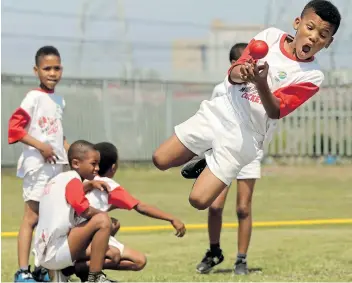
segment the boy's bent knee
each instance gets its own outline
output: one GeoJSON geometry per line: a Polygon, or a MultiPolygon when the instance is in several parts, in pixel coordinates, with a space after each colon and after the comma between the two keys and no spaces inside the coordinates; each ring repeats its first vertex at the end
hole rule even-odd
{"type": "Polygon", "coordinates": [[[111,218],[111,236],[115,236],[116,234],[120,228],[120,223],[117,219],[113,218],[111,218]]]}
{"type": "Polygon", "coordinates": [[[208,202],[201,198],[196,197],[191,195],[189,198],[189,201],[191,205],[195,208],[199,210],[204,210],[208,208],[210,204],[208,202]]]}
{"type": "Polygon", "coordinates": [[[106,212],[102,212],[97,214],[92,217],[91,221],[93,221],[97,228],[102,229],[106,229],[107,227],[110,231],[112,227],[111,220],[107,213],[106,212]]]}
{"type": "Polygon", "coordinates": [[[135,264],[136,264],[135,271],[140,271],[144,269],[147,263],[147,259],[145,255],[142,256],[137,260],[135,264]]]}
{"type": "Polygon", "coordinates": [[[170,167],[168,163],[166,158],[161,154],[160,154],[158,150],[153,154],[152,159],[155,166],[156,167],[160,170],[164,171],[170,168],[170,167]]]}

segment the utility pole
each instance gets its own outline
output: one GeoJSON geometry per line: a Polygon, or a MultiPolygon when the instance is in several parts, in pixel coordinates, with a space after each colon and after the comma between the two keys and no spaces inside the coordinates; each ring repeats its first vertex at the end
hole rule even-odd
{"type": "Polygon", "coordinates": [[[90,1],[88,0],[84,0],[79,17],[80,17],[79,24],[79,33],[80,31],[77,52],[77,57],[76,55],[77,60],[76,67],[77,69],[76,74],[81,77],[82,64],[84,48],[85,35],[86,31],[87,18],[88,8],[89,10],[90,1]]]}
{"type": "Polygon", "coordinates": [[[116,0],[117,9],[117,13],[118,35],[118,40],[122,42],[123,59],[123,63],[124,75],[126,79],[131,79],[133,70],[132,57],[132,49],[130,43],[129,45],[128,36],[128,26],[126,20],[124,9],[124,0],[116,0]]]}

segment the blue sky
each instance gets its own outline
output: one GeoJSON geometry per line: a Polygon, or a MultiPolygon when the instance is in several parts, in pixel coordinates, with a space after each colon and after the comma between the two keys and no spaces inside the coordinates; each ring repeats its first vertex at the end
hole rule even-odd
{"type": "MultiPolygon", "coordinates": [[[[213,19],[220,19],[228,24],[245,25],[263,25],[266,21],[266,12],[271,2],[271,9],[269,25],[274,26],[292,33],[291,24],[295,16],[299,15],[302,8],[307,1],[303,0],[253,0],[249,1],[227,0],[208,1],[202,0],[179,0],[175,1],[165,0],[62,0],[58,1],[46,0],[2,0],[2,72],[25,74],[31,73],[34,54],[39,47],[46,44],[52,44],[58,47],[62,55],[66,75],[80,74],[89,76],[112,77],[118,76],[122,62],[129,56],[135,67],[152,68],[162,72],[170,72],[170,43],[177,38],[206,38],[209,31],[208,27],[213,19]],[[79,41],[81,35],[80,18],[85,2],[89,2],[86,12],[94,18],[85,20],[85,31],[84,38],[92,40],[80,46],[79,41]],[[123,34],[121,22],[115,20],[119,15],[120,7],[123,7],[127,25],[127,33],[123,34]],[[132,48],[132,52],[126,52],[129,48],[123,44],[125,35],[132,48]],[[61,37],[60,41],[54,38],[61,37]],[[173,24],[168,22],[179,22],[173,24]]],[[[352,1],[346,0],[335,0],[334,2],[341,10],[343,17],[343,25],[337,35],[336,42],[333,46],[337,67],[349,67],[352,61],[350,46],[352,42],[351,28],[346,28],[352,26],[352,1]]],[[[321,56],[321,62],[327,65],[329,61],[327,50],[321,56]]]]}

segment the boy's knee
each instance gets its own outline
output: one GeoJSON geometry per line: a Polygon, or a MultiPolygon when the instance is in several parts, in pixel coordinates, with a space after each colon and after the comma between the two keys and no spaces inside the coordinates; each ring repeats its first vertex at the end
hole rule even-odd
{"type": "Polygon", "coordinates": [[[221,217],[223,212],[223,208],[221,207],[211,205],[209,208],[209,215],[215,217],[221,217]]]}
{"type": "Polygon", "coordinates": [[[169,169],[169,164],[168,166],[167,160],[163,154],[161,154],[157,149],[153,154],[152,159],[155,166],[156,167],[160,170],[164,171],[168,169],[169,169]]]}
{"type": "Polygon", "coordinates": [[[117,219],[113,218],[111,218],[111,236],[115,236],[116,234],[120,228],[120,223],[117,219]]]}
{"type": "Polygon", "coordinates": [[[189,201],[191,205],[195,208],[199,210],[204,210],[208,208],[210,204],[203,198],[201,197],[196,196],[191,194],[189,198],[189,201]]]}
{"type": "Polygon", "coordinates": [[[119,250],[118,249],[114,249],[114,251],[112,257],[112,261],[117,264],[119,264],[119,263],[121,259],[121,254],[119,250]]]}
{"type": "Polygon", "coordinates": [[[95,224],[98,229],[107,229],[111,230],[112,227],[111,220],[107,213],[106,212],[102,212],[95,215],[92,219],[92,222],[93,220],[95,224]]]}
{"type": "Polygon", "coordinates": [[[140,271],[144,269],[147,263],[147,259],[145,255],[142,255],[136,262],[136,271],[140,271]]]}
{"type": "Polygon", "coordinates": [[[248,205],[238,205],[236,209],[238,219],[245,219],[249,216],[250,212],[250,209],[248,205]]]}

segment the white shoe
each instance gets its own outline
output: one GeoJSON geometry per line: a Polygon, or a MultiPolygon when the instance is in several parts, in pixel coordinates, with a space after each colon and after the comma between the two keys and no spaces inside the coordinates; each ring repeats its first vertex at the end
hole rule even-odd
{"type": "Polygon", "coordinates": [[[68,279],[68,277],[64,275],[61,271],[62,270],[49,270],[49,275],[52,283],[53,282],[69,282],[68,279]]]}

